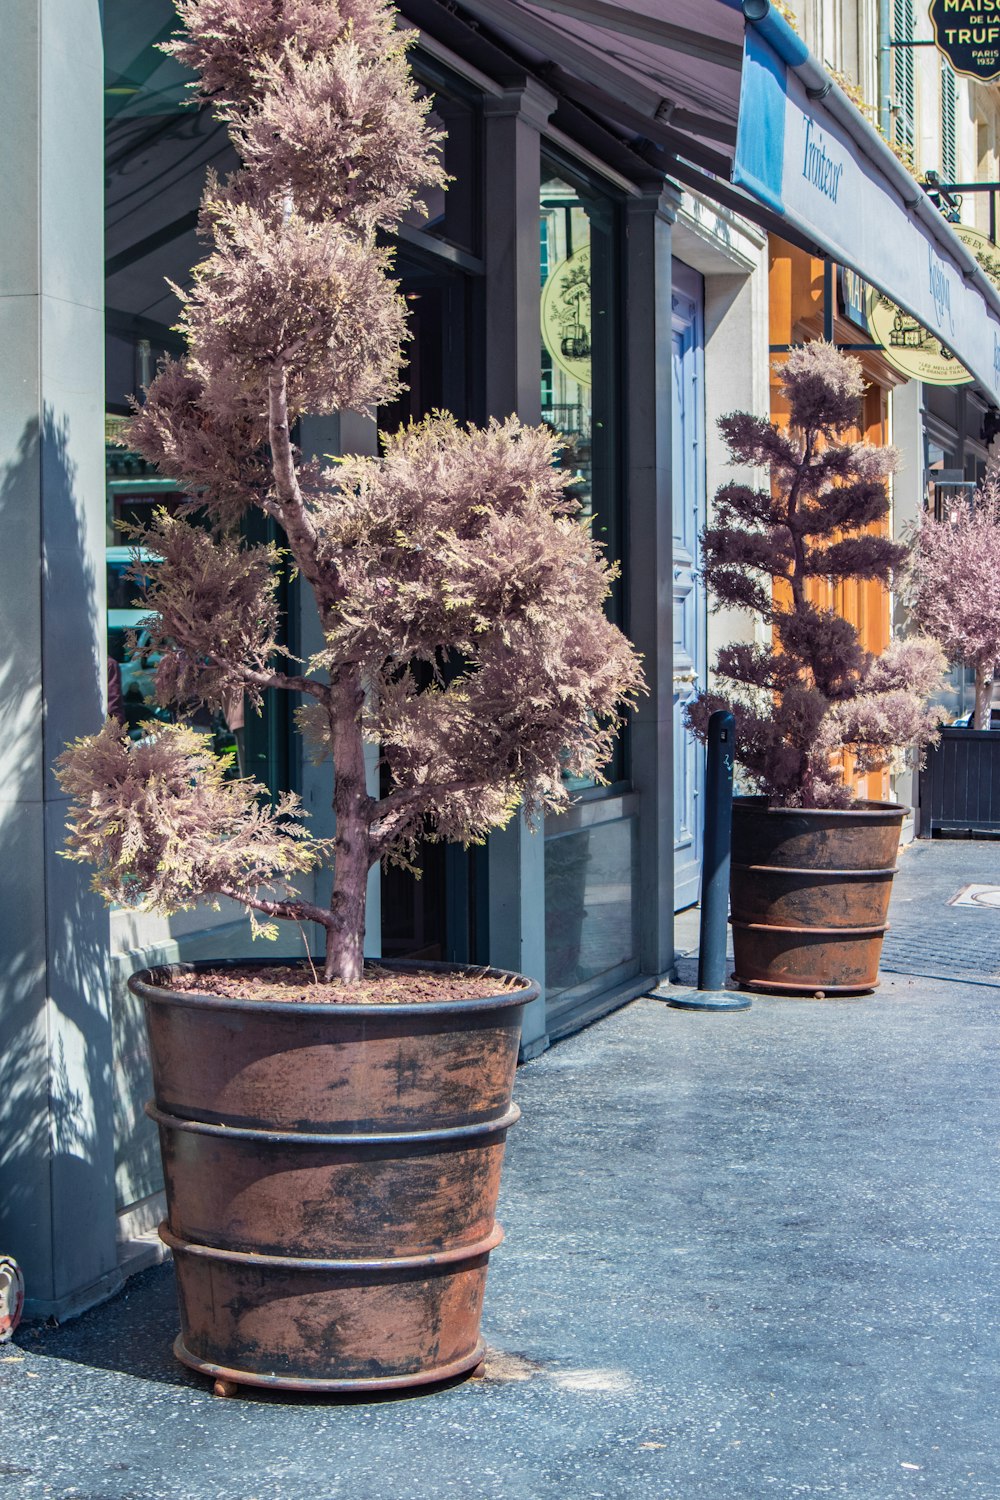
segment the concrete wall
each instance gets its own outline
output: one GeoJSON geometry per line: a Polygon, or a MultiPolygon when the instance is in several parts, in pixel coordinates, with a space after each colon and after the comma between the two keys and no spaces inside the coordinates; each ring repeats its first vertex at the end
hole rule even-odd
{"type": "Polygon", "coordinates": [[[26,1279],[28,1314],[64,1316],[100,1298],[117,1284],[114,1220],[112,1057],[108,980],[108,918],[81,871],[58,857],[63,838],[64,800],[52,773],[52,761],[68,740],[99,727],[104,693],[103,208],[103,57],[98,0],[0,0],[3,150],[0,154],[0,205],[5,231],[0,271],[0,510],[5,538],[0,554],[0,634],[6,645],[0,675],[0,1072],[0,1247],[20,1260],[26,1279]]]}

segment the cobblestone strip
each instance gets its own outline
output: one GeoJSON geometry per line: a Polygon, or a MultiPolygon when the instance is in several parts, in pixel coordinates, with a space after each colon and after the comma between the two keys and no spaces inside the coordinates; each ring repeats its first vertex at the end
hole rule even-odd
{"type": "Polygon", "coordinates": [[[1000,842],[989,840],[919,840],[907,847],[901,854],[898,874],[895,878],[889,917],[890,928],[883,947],[882,967],[889,971],[989,981],[1000,980],[1000,909],[956,907],[947,904],[966,884],[1000,885],[1000,842]]]}

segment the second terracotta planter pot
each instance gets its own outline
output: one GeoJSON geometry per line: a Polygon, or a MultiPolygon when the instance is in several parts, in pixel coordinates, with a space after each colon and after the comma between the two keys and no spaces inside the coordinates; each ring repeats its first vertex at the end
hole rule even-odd
{"type": "Polygon", "coordinates": [[[894,804],[863,802],[845,810],[771,808],[763,797],[734,799],[730,901],[737,982],[745,988],[775,993],[854,994],[871,991],[878,985],[878,970],[902,823],[908,809],[894,804]]]}

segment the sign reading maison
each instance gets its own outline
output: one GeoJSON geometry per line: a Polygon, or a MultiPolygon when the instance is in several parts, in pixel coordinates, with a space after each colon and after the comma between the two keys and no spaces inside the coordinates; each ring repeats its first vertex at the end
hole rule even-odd
{"type": "Polygon", "coordinates": [[[929,11],[937,46],[948,58],[956,72],[985,82],[1000,75],[1000,0],[930,0],[929,11]]]}

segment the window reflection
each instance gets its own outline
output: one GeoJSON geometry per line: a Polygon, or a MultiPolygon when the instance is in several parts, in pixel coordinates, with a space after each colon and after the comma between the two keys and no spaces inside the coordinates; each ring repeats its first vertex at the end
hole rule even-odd
{"type": "MultiPolygon", "coordinates": [[[[543,160],[540,199],[540,360],[542,420],[565,439],[559,465],[575,475],[574,494],[599,541],[612,561],[621,557],[619,408],[620,390],[618,319],[620,284],[618,269],[618,208],[611,196],[557,164],[543,160]]],[[[608,602],[608,614],[620,625],[624,621],[619,583],[608,602]]],[[[623,754],[620,742],[607,776],[612,780],[624,779],[623,754]]],[[[593,784],[577,778],[566,778],[569,785],[579,790],[593,784]]]]}
{"type": "Polygon", "coordinates": [[[541,365],[542,419],[568,440],[560,462],[580,475],[575,491],[587,516],[594,516],[593,460],[593,338],[592,257],[590,216],[575,186],[555,175],[543,179],[541,198],[541,365]]]}
{"type": "MultiPolygon", "coordinates": [[[[141,626],[150,609],[142,603],[142,582],[127,576],[134,550],[122,528],[147,523],[158,506],[173,512],[185,500],[181,487],[117,444],[132,399],[150,382],[164,354],[180,355],[184,345],[173,328],[180,306],[166,279],[184,287],[206,248],[196,235],[199,202],[209,166],[224,177],[237,164],[224,127],[207,108],[191,107],[187,86],[193,76],[158,49],[179,27],[173,0],[104,0],[105,75],[106,413],[106,560],[108,591],[109,695],[130,734],[138,736],[146,719],[176,719],[179,708],[161,708],[155,701],[156,654],[141,626]]],[[[242,694],[219,715],[200,708],[184,720],[213,738],[214,748],[228,759],[233,774],[252,773],[275,790],[288,785],[288,759],[285,744],[288,704],[270,693],[262,716],[253,715],[245,727],[242,694]]],[[[143,559],[155,571],[156,558],[143,559]]]]}

